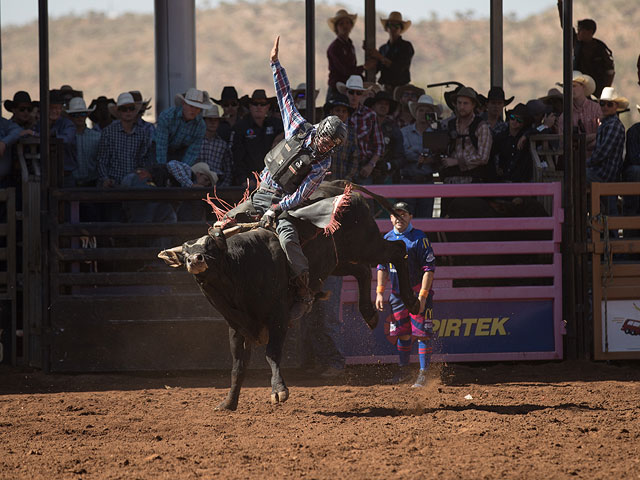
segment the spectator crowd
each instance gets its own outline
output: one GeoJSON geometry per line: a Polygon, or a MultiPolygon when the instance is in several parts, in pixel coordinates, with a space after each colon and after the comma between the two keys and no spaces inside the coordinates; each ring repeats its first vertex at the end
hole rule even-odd
{"type": "MultiPolygon", "coordinates": [[[[518,104],[499,86],[491,86],[485,96],[469,85],[460,85],[444,94],[445,105],[438,104],[421,86],[411,83],[411,64],[415,48],[404,36],[411,33],[411,22],[395,11],[380,20],[389,38],[377,49],[364,49],[364,64],[357,65],[355,47],[350,35],[358,16],[341,9],[326,22],[336,37],[328,47],[328,90],[322,113],[337,116],[348,126],[348,138],[333,155],[329,179],[347,179],[363,184],[411,184],[491,182],[528,182],[534,179],[534,164],[529,144],[530,136],[541,133],[563,133],[562,92],[554,86],[544,95],[518,104]],[[366,71],[377,73],[377,84],[364,81],[366,71]]],[[[254,186],[267,152],[284,138],[284,130],[275,98],[261,88],[241,97],[234,86],[224,86],[218,98],[210,98],[207,91],[192,88],[176,97],[174,106],[158,114],[155,125],[143,119],[152,104],[138,91],[120,92],[114,99],[102,95],[86,104],[82,92],[66,85],[49,93],[49,134],[64,143],[63,186],[112,188],[117,186],[144,187],[152,186],[205,187],[254,186]]],[[[595,38],[596,22],[590,19],[580,20],[574,36],[573,126],[587,137],[587,177],[589,181],[638,181],[640,168],[640,127],[635,125],[627,132],[617,116],[628,109],[629,101],[612,86],[615,75],[612,53],[602,41],[595,38]]],[[[15,180],[15,154],[12,147],[21,137],[40,135],[39,106],[26,91],[19,91],[3,104],[12,117],[0,122],[0,186],[7,187],[15,180]]],[[[408,199],[415,217],[432,217],[433,199],[408,199]]],[[[304,114],[307,105],[303,83],[293,93],[297,108],[304,114]]],[[[624,207],[632,214],[638,212],[638,198],[629,198],[624,207]]],[[[185,207],[178,217],[194,219],[185,207]]]]}

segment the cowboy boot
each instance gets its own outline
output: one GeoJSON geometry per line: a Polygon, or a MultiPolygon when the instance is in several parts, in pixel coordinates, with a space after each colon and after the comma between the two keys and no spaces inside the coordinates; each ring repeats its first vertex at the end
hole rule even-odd
{"type": "Polygon", "coordinates": [[[290,325],[299,320],[307,313],[310,311],[314,300],[313,292],[309,288],[309,272],[304,272],[293,279],[294,285],[296,290],[295,295],[295,300],[290,310],[289,317],[289,323],[290,325]]]}

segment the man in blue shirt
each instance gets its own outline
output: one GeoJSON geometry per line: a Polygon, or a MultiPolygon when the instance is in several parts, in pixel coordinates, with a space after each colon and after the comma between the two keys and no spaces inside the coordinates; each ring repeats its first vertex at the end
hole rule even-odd
{"type": "Polygon", "coordinates": [[[201,91],[191,87],[184,95],[177,94],[176,99],[182,105],[169,108],[161,113],[158,119],[155,132],[153,138],[155,146],[155,159],[157,164],[165,164],[170,160],[180,160],[192,166],[196,161],[200,152],[206,128],[201,112],[209,109],[213,106],[206,91],[201,91]]]}
{"type": "Polygon", "coordinates": [[[385,308],[383,295],[387,281],[391,279],[392,289],[389,299],[393,315],[390,325],[389,335],[397,338],[397,345],[400,369],[397,375],[392,379],[392,383],[398,383],[408,378],[412,336],[417,338],[420,367],[419,375],[412,387],[423,387],[426,383],[426,374],[430,361],[432,350],[433,291],[432,287],[436,265],[434,252],[425,234],[411,225],[412,215],[406,202],[399,202],[394,205],[395,213],[390,216],[394,228],[383,237],[388,241],[402,240],[406,244],[410,281],[414,291],[419,292],[420,314],[416,315],[411,314],[401,300],[398,276],[394,264],[378,265],[376,296],[375,306],[380,312],[385,308]]]}

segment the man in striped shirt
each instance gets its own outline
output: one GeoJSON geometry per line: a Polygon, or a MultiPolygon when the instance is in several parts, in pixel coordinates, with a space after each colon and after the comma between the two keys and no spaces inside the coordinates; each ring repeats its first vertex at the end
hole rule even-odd
{"type": "Polygon", "coordinates": [[[347,133],[346,127],[336,116],[329,116],[316,125],[308,124],[295,107],[285,69],[281,66],[278,59],[279,37],[276,37],[270,58],[278,104],[281,114],[286,138],[266,155],[265,162],[266,166],[260,176],[260,187],[252,198],[253,205],[262,215],[261,226],[269,228],[275,226],[281,245],[287,257],[297,289],[296,302],[290,311],[290,321],[296,321],[308,312],[313,302],[313,297],[308,285],[309,279],[308,262],[302,250],[296,228],[286,215],[280,215],[299,205],[310,197],[325,177],[331,165],[331,151],[345,140],[347,133]],[[285,147],[299,147],[299,155],[283,160],[285,147]],[[299,163],[303,164],[292,178],[288,176],[289,171],[295,171],[299,163]]]}

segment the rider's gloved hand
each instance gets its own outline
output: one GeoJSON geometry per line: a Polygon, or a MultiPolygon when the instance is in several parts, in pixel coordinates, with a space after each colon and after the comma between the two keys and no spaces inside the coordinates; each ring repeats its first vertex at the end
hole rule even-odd
{"type": "Polygon", "coordinates": [[[276,210],[275,210],[271,208],[265,212],[260,221],[260,226],[264,228],[272,228],[274,227],[276,222],[277,214],[276,210]]]}

